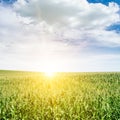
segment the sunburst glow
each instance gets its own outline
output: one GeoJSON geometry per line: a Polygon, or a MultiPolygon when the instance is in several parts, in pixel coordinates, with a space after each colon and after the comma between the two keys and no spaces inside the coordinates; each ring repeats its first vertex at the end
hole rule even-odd
{"type": "Polygon", "coordinates": [[[45,72],[45,76],[50,77],[54,77],[55,76],[55,72],[45,72]]]}

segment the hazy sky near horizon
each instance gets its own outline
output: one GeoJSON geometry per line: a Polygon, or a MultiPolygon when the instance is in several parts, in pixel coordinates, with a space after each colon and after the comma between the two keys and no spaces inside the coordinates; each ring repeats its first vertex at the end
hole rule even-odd
{"type": "Polygon", "coordinates": [[[116,0],[54,0],[0,0],[0,69],[24,70],[39,71],[94,71],[120,71],[120,1],[116,0]]]}

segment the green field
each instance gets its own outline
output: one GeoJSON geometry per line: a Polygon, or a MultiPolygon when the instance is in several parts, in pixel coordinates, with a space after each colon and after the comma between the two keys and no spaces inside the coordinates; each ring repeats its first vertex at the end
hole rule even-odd
{"type": "Polygon", "coordinates": [[[0,71],[0,120],[120,120],[120,73],[58,73],[53,77],[48,77],[44,75],[44,73],[25,72],[15,71],[0,71]]]}

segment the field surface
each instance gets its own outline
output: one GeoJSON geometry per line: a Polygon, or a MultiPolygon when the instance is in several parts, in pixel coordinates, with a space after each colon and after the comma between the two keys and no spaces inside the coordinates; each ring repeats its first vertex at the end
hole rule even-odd
{"type": "Polygon", "coordinates": [[[120,73],[58,73],[53,76],[47,76],[43,73],[26,72],[14,71],[0,71],[0,120],[120,120],[120,73]]]}

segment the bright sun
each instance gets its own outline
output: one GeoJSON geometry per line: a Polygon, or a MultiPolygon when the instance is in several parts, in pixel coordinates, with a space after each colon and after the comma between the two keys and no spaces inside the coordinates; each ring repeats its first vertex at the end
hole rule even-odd
{"type": "Polygon", "coordinates": [[[45,72],[45,75],[49,77],[52,77],[56,74],[53,72],[45,72]]]}

